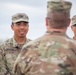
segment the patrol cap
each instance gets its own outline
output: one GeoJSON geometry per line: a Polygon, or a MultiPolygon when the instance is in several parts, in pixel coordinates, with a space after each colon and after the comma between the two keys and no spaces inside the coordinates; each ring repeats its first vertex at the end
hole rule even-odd
{"type": "Polygon", "coordinates": [[[76,25],[76,15],[74,15],[71,20],[71,26],[76,25]]]}
{"type": "Polygon", "coordinates": [[[12,22],[14,23],[22,21],[29,22],[29,20],[28,16],[24,13],[18,13],[12,16],[12,22]]]}
{"type": "Polygon", "coordinates": [[[47,10],[48,12],[57,11],[63,11],[67,13],[70,13],[70,11],[72,4],[71,2],[63,0],[48,0],[47,5],[47,10]]]}

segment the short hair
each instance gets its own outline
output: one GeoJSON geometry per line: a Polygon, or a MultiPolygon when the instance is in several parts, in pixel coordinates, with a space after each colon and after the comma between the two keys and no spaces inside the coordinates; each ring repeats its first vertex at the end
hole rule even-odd
{"type": "Polygon", "coordinates": [[[67,13],[63,11],[57,11],[59,12],[55,11],[52,11],[54,12],[49,12],[47,18],[48,16],[49,22],[49,26],[51,26],[53,28],[58,28],[56,29],[61,28],[66,28],[68,26],[68,22],[70,18],[70,14],[67,13]]]}

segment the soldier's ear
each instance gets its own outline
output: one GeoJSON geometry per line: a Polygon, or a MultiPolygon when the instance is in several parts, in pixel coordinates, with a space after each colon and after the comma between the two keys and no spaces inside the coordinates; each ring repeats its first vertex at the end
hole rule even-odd
{"type": "Polygon", "coordinates": [[[46,16],[46,26],[48,26],[48,18],[46,16]]]}
{"type": "Polygon", "coordinates": [[[69,25],[70,27],[71,19],[69,19],[68,23],[68,27],[69,25]]]}
{"type": "Polygon", "coordinates": [[[13,24],[11,24],[11,29],[14,30],[13,28],[13,24]]]}

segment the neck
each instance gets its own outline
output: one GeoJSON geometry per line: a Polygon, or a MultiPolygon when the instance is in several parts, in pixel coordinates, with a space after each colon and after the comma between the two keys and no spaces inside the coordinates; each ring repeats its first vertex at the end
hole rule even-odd
{"type": "Polygon", "coordinates": [[[51,28],[47,30],[50,31],[55,31],[66,32],[66,29],[57,29],[51,28]]]}
{"type": "Polygon", "coordinates": [[[14,36],[15,41],[19,44],[24,44],[26,40],[26,37],[18,37],[14,36]]]}

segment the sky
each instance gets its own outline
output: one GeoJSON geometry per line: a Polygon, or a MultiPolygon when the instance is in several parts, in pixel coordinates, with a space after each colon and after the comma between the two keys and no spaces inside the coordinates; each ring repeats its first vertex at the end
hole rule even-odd
{"type": "MultiPolygon", "coordinates": [[[[17,13],[26,13],[29,17],[29,31],[27,35],[27,37],[31,39],[35,39],[43,35],[46,31],[45,20],[47,13],[47,7],[46,9],[47,5],[47,0],[0,0],[0,22],[1,20],[0,25],[0,39],[4,40],[12,37],[13,35],[13,30],[11,28],[12,19],[11,21],[12,17],[12,15],[13,15],[17,13]]],[[[75,11],[76,5],[76,0],[67,0],[72,2],[71,17],[75,15],[76,13],[76,9],[75,11]]],[[[68,36],[72,38],[73,37],[73,33],[70,28],[71,27],[68,27],[67,32],[66,32],[68,36]]]]}

